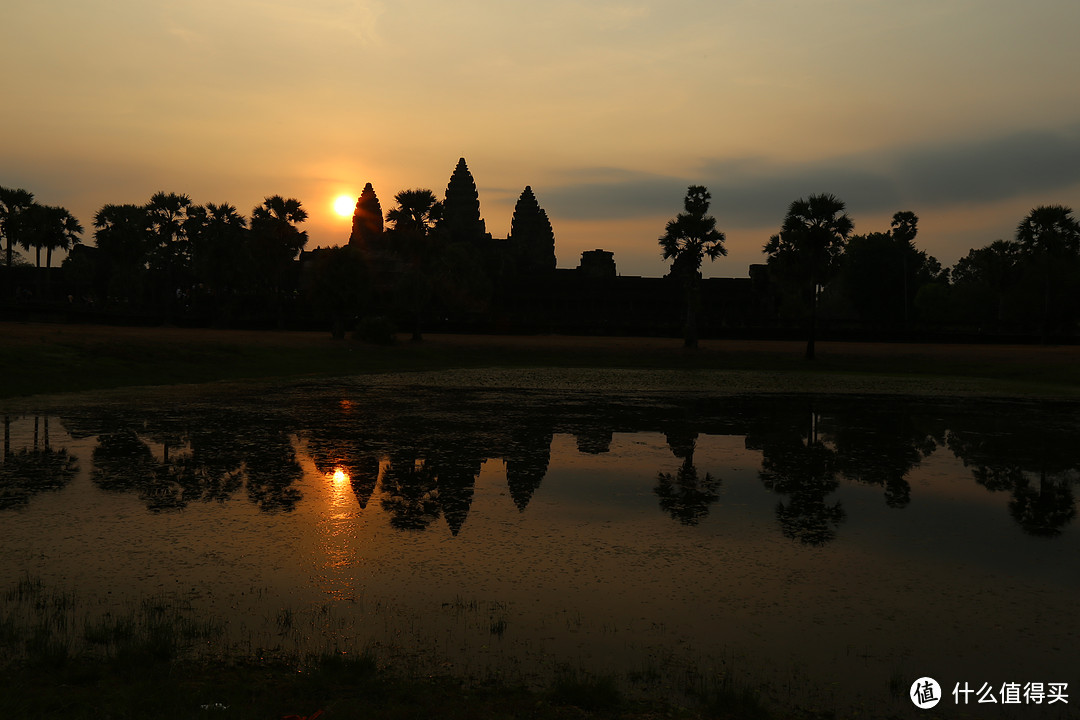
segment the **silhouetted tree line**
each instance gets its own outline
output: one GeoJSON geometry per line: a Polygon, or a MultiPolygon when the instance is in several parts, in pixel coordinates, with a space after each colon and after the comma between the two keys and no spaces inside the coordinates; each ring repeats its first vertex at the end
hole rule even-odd
{"type": "Polygon", "coordinates": [[[950,270],[915,245],[919,218],[911,211],[896,212],[888,231],[853,236],[854,225],[842,201],[828,194],[793,201],[780,232],[765,245],[767,273],[775,316],[782,321],[806,318],[808,330],[807,358],[813,358],[820,309],[828,315],[832,328],[853,328],[879,332],[935,331],[1038,336],[1043,341],[1075,338],[1080,314],[1080,226],[1068,206],[1036,206],[1019,224],[1013,241],[998,240],[985,248],[973,249],[950,270]]]}
{"type": "Polygon", "coordinates": [[[742,279],[702,279],[701,262],[726,255],[725,237],[708,211],[711,195],[704,186],[688,187],[683,211],[668,223],[659,243],[671,270],[664,278],[618,277],[610,252],[585,252],[578,270],[556,270],[554,230],[531,187],[525,187],[516,204],[508,237],[495,239],[486,229],[475,181],[463,157],[451,173],[443,198],[424,188],[400,191],[385,211],[370,182],[357,200],[347,245],[306,252],[307,234],[299,228],[308,215],[298,200],[271,195],[246,218],[231,204],[196,205],[184,194],[159,192],[143,205],[106,205],[93,217],[94,245],[81,245],[82,224],[63,208],[40,205],[27,190],[0,188],[0,235],[5,253],[3,297],[7,305],[50,301],[100,313],[197,324],[323,326],[341,338],[363,318],[383,318],[386,327],[408,330],[418,340],[426,328],[492,331],[555,331],[617,333],[671,333],[680,329],[689,348],[701,334],[804,331],[811,359],[819,332],[885,335],[939,333],[1037,337],[1044,341],[1075,338],[1080,312],[1080,227],[1070,208],[1058,205],[1036,207],[1020,222],[1013,238],[972,250],[950,269],[916,246],[919,219],[912,211],[897,211],[888,229],[857,236],[843,201],[826,193],[792,201],[777,233],[763,246],[767,261],[742,279]],[[59,273],[51,269],[53,251],[68,251],[59,273]],[[16,249],[35,250],[35,269],[22,260],[16,249]]]}
{"type": "MultiPolygon", "coordinates": [[[[525,394],[516,397],[417,390],[405,395],[371,389],[348,397],[308,389],[304,392],[258,399],[246,407],[144,410],[120,414],[112,407],[60,418],[74,438],[96,437],[89,477],[103,491],[136,494],[151,512],[164,512],[243,495],[265,512],[289,512],[302,500],[300,449],[327,478],[338,470],[347,475],[359,509],[368,510],[374,497],[397,530],[421,532],[443,521],[454,536],[466,525],[483,462],[503,462],[508,499],[523,513],[547,476],[555,434],[573,435],[580,453],[609,453],[613,434],[651,432],[664,435],[674,461],[657,469],[653,490],[659,510],[687,527],[701,524],[722,500],[723,476],[700,467],[695,457],[701,435],[744,436],[746,448],[760,452],[759,482],[776,496],[775,514],[778,531],[795,542],[815,546],[827,544],[840,534],[850,512],[836,496],[843,483],[880,489],[882,505],[898,512],[917,502],[907,476],[936,450],[948,449],[971,469],[972,479],[989,492],[1009,494],[1008,513],[1026,535],[1049,538],[1059,535],[1077,515],[1074,489],[1080,481],[1080,460],[1071,433],[1077,422],[1075,407],[967,402],[954,406],[919,400],[898,400],[887,405],[869,399],[733,398],[720,409],[705,400],[681,399],[664,405],[586,394],[572,398],[525,394]]],[[[63,489],[78,471],[75,457],[49,444],[49,418],[34,418],[34,441],[23,448],[11,448],[7,416],[0,473],[0,510],[23,507],[38,493],[63,489]]]]}

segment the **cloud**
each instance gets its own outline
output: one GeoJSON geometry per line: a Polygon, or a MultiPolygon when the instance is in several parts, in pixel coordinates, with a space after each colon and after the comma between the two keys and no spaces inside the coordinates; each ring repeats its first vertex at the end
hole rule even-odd
{"type": "Polygon", "coordinates": [[[727,227],[759,227],[780,222],[790,202],[806,195],[829,191],[844,200],[852,213],[941,208],[965,204],[978,205],[1054,191],[1080,183],[1080,123],[1052,131],[1027,131],[976,141],[932,144],[858,154],[800,164],[783,164],[757,157],[715,160],[704,163],[698,175],[677,177],[608,168],[584,168],[566,175],[566,182],[544,190],[544,201],[549,213],[560,217],[597,220],[672,215],[679,211],[687,185],[704,183],[713,195],[712,213],[727,227]]]}

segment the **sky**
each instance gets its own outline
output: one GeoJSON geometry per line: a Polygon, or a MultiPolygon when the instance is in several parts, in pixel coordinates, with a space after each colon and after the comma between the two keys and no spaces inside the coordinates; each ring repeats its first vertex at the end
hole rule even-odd
{"type": "Polygon", "coordinates": [[[479,188],[482,216],[495,237],[506,237],[517,197],[528,184],[554,225],[558,267],[576,268],[583,250],[610,249],[622,275],[665,274],[658,242],[667,221],[680,212],[687,185],[706,185],[729,255],[703,267],[706,276],[745,277],[794,199],[829,192],[844,200],[858,234],[887,230],[892,213],[909,209],[920,217],[917,245],[949,267],[974,247],[1013,237],[1017,225],[1035,205],[1060,204],[1080,208],[1079,3],[1073,0],[651,0],[637,2],[368,0],[5,0],[0,45],[0,185],[30,189],[40,203],[65,206],[82,221],[91,244],[93,215],[106,203],[144,203],[157,191],[185,193],[196,203],[230,202],[246,215],[269,194],[299,198],[308,212],[309,248],[347,243],[351,221],[334,213],[333,200],[372,183],[385,212],[401,189],[430,188],[441,198],[459,157],[465,157],[479,188]]]}

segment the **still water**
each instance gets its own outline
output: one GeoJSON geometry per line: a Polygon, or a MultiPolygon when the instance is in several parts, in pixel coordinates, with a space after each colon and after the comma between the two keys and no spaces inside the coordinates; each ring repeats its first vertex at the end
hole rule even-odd
{"type": "MultiPolygon", "coordinates": [[[[161,593],[223,620],[234,643],[259,652],[372,648],[381,661],[407,670],[541,682],[565,671],[614,675],[632,691],[671,693],[703,678],[730,677],[781,703],[912,712],[907,690],[916,677],[934,676],[948,694],[956,684],[1069,683],[1071,708],[1080,702],[1080,528],[1076,519],[1080,410],[1073,405],[868,397],[717,397],[457,390],[334,382],[300,384],[251,395],[240,389],[165,403],[110,399],[37,414],[6,415],[0,481],[0,585],[7,588],[28,574],[104,610],[161,593]]],[[[1036,717],[1036,708],[1019,707],[1017,717],[1036,717]]]]}

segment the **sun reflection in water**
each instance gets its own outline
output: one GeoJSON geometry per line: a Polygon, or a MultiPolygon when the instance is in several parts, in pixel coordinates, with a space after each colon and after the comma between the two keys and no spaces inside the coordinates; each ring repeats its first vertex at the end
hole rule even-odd
{"type": "Polygon", "coordinates": [[[351,479],[349,474],[340,466],[336,466],[332,471],[326,473],[325,476],[330,486],[331,492],[331,497],[332,511],[337,512],[344,508],[348,502],[348,494],[351,479]]]}

